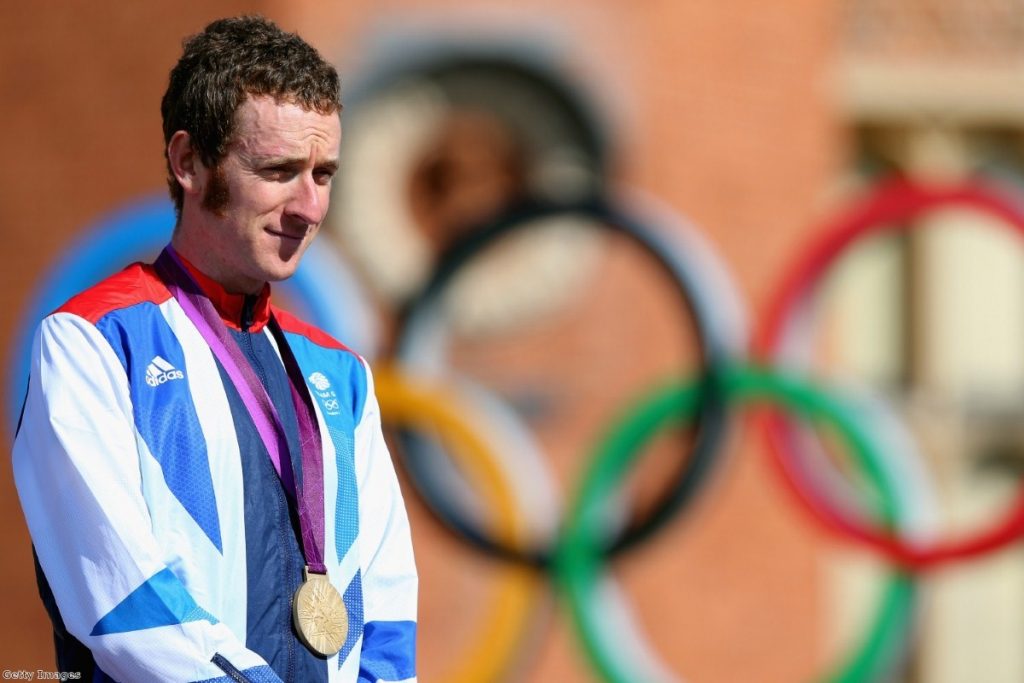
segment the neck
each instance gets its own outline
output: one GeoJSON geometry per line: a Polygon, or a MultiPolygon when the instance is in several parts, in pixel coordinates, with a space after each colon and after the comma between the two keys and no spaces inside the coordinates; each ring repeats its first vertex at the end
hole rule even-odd
{"type": "Polygon", "coordinates": [[[216,309],[222,320],[229,328],[251,332],[260,332],[268,322],[272,313],[270,302],[270,286],[265,283],[258,293],[253,294],[229,291],[218,281],[209,276],[197,267],[186,254],[182,254],[172,243],[171,247],[180,261],[202,293],[216,309]]]}
{"type": "Polygon", "coordinates": [[[178,254],[184,258],[195,268],[212,280],[218,283],[227,293],[245,295],[258,295],[263,289],[265,282],[232,272],[217,256],[214,251],[185,237],[180,225],[175,230],[171,240],[171,245],[178,254]]]}

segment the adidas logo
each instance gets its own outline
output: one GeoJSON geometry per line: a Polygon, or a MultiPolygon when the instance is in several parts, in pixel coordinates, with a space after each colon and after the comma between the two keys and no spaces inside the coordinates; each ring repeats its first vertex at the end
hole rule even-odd
{"type": "Polygon", "coordinates": [[[147,368],[146,377],[146,383],[151,386],[155,387],[168,381],[185,378],[183,372],[176,369],[168,362],[160,356],[155,356],[147,368]]]}

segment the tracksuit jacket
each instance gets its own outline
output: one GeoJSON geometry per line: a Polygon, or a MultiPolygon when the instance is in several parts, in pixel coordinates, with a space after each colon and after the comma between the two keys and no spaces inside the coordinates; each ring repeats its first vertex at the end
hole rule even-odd
{"type": "Polygon", "coordinates": [[[297,425],[286,373],[267,323],[272,314],[279,321],[313,397],[323,443],[325,527],[324,558],[330,580],[343,597],[349,616],[348,636],[339,654],[325,660],[312,654],[293,634],[291,600],[302,579],[303,559],[297,518],[244,403],[202,337],[149,265],[135,264],[75,297],[42,321],[34,342],[29,386],[13,450],[15,480],[36,553],[40,592],[53,623],[58,667],[94,681],[363,682],[415,680],[416,576],[406,512],[382,434],[371,374],[364,360],[321,331],[270,305],[268,285],[258,297],[232,295],[185,263],[223,318],[276,405],[288,438],[296,482],[302,482],[297,425]]]}

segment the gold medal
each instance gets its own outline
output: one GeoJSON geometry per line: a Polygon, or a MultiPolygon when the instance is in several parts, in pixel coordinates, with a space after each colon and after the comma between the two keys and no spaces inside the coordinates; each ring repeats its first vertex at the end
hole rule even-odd
{"type": "Polygon", "coordinates": [[[304,582],[296,592],[293,601],[293,619],[298,637],[311,651],[323,657],[330,657],[339,652],[347,637],[348,631],[348,613],[342,598],[334,586],[330,583],[326,574],[309,573],[308,567],[304,569],[304,582]]]}

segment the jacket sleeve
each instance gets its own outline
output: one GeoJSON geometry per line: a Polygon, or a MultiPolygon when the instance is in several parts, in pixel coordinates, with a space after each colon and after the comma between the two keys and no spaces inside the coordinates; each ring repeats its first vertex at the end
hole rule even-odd
{"type": "Polygon", "coordinates": [[[374,393],[372,376],[367,366],[367,385],[366,404],[355,434],[357,459],[365,463],[365,472],[360,481],[360,549],[363,569],[364,627],[358,683],[375,683],[379,681],[415,681],[416,615],[418,582],[407,514],[392,461],[382,434],[379,407],[374,393]]]}
{"type": "Polygon", "coordinates": [[[259,655],[247,650],[231,630],[199,605],[166,561],[152,530],[150,511],[143,497],[137,436],[125,369],[115,351],[93,324],[71,313],[57,313],[44,320],[34,341],[29,388],[13,450],[15,484],[39,561],[66,629],[90,650],[100,671],[118,681],[280,681],[259,655]]]}

